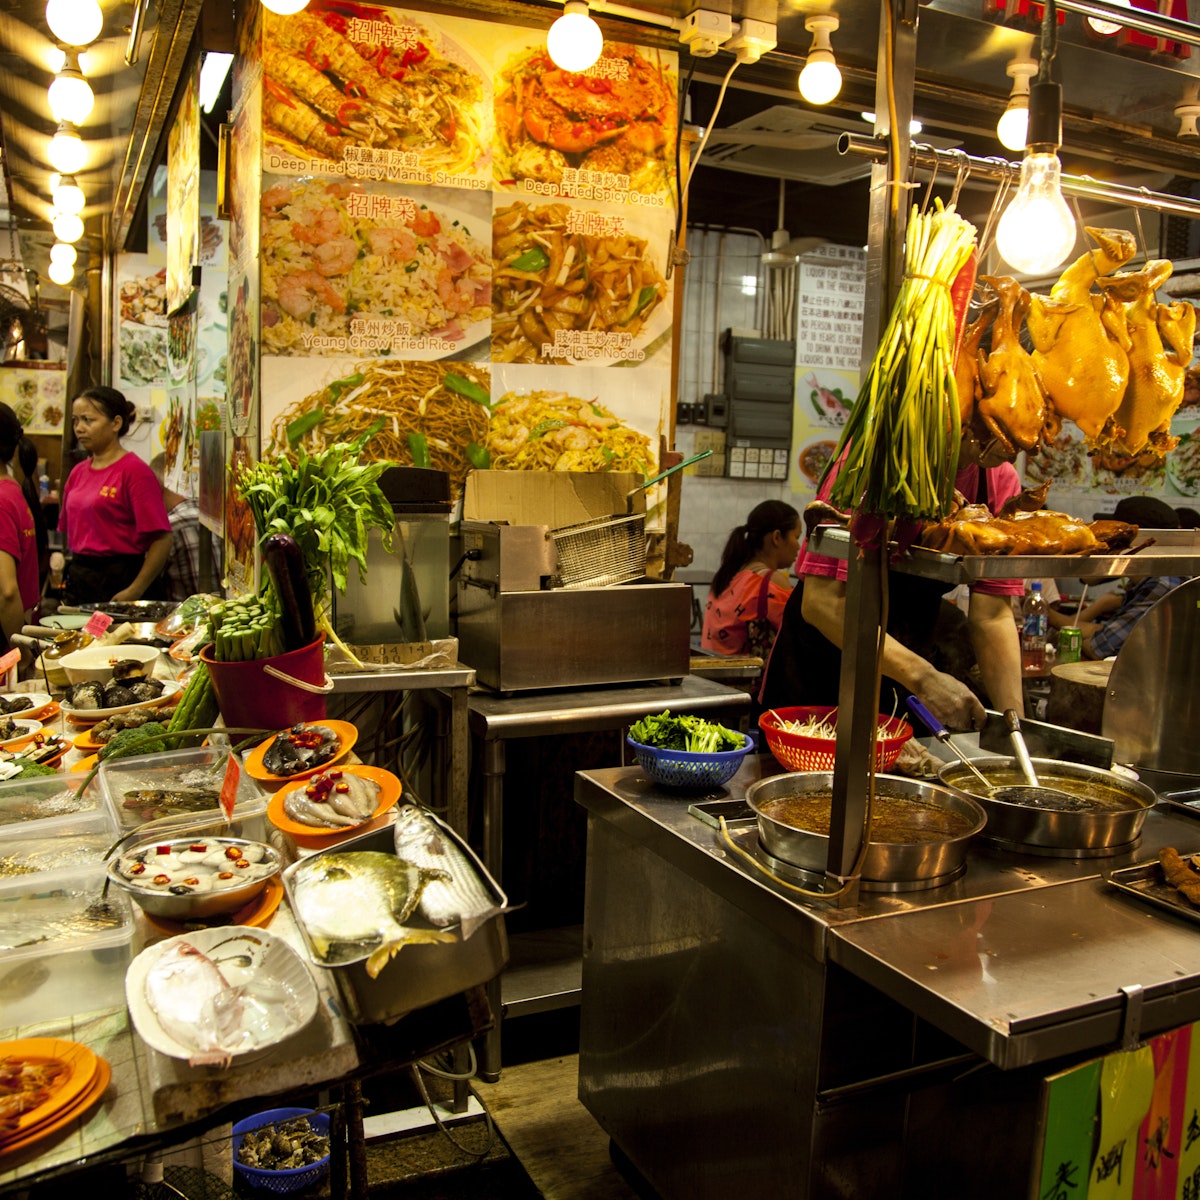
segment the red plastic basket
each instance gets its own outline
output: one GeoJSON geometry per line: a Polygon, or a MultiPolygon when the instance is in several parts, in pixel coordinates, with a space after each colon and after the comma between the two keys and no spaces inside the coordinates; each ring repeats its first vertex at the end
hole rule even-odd
{"type": "MultiPolygon", "coordinates": [[[[780,763],[795,771],[832,771],[834,766],[835,738],[819,738],[792,733],[782,726],[792,723],[830,718],[833,725],[837,723],[837,708],[830,706],[798,706],[771,709],[761,715],[758,722],[769,748],[780,763]]],[[[913,730],[903,718],[878,714],[879,724],[887,726],[890,736],[877,742],[876,770],[884,771],[896,761],[905,742],[912,736],[913,730]]]]}

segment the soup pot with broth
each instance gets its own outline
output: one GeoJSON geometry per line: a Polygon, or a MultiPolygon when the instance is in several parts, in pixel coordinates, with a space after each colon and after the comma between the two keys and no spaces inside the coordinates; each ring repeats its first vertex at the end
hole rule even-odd
{"type": "MultiPolygon", "coordinates": [[[[911,883],[954,875],[963,865],[971,839],[985,827],[985,813],[975,799],[937,784],[882,774],[876,776],[869,842],[862,869],[863,885],[911,883]]],[[[833,772],[795,772],[765,778],[747,787],[746,801],[756,813],[761,844],[768,853],[789,864],[821,874],[827,866],[833,772]]]]}

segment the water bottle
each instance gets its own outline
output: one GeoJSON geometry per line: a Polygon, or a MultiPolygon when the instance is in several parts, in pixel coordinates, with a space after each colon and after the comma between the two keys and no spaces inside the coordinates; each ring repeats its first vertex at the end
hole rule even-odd
{"type": "Polygon", "coordinates": [[[1036,580],[1031,583],[1031,590],[1024,600],[1022,607],[1021,652],[1023,673],[1028,674],[1040,674],[1045,670],[1046,639],[1048,627],[1047,607],[1042,592],[1041,582],[1036,580]]]}
{"type": "Polygon", "coordinates": [[[40,476],[38,487],[40,501],[44,504],[49,500],[50,494],[50,480],[48,475],[44,473],[40,476]]]}

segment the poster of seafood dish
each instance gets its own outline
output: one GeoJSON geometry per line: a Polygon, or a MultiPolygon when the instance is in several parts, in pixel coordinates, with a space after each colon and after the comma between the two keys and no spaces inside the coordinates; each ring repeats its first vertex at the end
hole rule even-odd
{"type": "Polygon", "coordinates": [[[543,34],[523,29],[499,50],[495,88],[495,186],[507,190],[673,210],[675,194],[675,149],[677,122],[677,53],[607,40],[599,60],[584,73],[565,72],[550,60],[543,34]]]}
{"type": "Polygon", "coordinates": [[[335,4],[312,3],[302,12],[286,17],[264,11],[262,36],[264,171],[321,175],[486,189],[491,180],[492,92],[488,50],[496,28],[484,22],[339,1],[335,4]]]}
{"type": "Polygon", "coordinates": [[[265,176],[261,201],[262,343],[264,354],[309,356],[394,353],[413,359],[487,358],[491,316],[490,193],[391,184],[265,176]]]}
{"type": "Polygon", "coordinates": [[[199,194],[200,154],[199,65],[198,61],[181,94],[178,110],[168,136],[167,211],[167,304],[169,313],[182,305],[192,292],[193,268],[199,261],[199,194]]]}
{"type": "Polygon", "coordinates": [[[28,367],[6,367],[0,374],[0,400],[11,408],[27,434],[45,434],[60,435],[64,430],[66,373],[61,364],[46,363],[28,367]]]}

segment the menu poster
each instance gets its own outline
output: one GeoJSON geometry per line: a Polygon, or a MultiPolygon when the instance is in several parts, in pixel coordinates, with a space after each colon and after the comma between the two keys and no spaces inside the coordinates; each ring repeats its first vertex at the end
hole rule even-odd
{"type": "Polygon", "coordinates": [[[199,209],[199,180],[200,172],[199,59],[180,94],[179,104],[168,138],[167,217],[167,292],[168,310],[173,311],[182,305],[192,291],[192,267],[200,262],[199,245],[200,214],[199,209]]]}
{"type": "Polygon", "coordinates": [[[165,384],[168,378],[167,313],[166,268],[153,270],[146,255],[121,254],[116,263],[117,319],[115,323],[117,374],[119,390],[165,384]]]}
{"type": "Polygon", "coordinates": [[[289,17],[264,12],[262,37],[264,170],[272,172],[486,189],[491,179],[491,77],[488,48],[495,36],[495,27],[482,22],[343,2],[317,4],[289,17]]]}
{"type": "Polygon", "coordinates": [[[211,531],[218,538],[224,538],[224,485],[226,458],[225,431],[218,425],[214,428],[204,428],[199,434],[199,472],[198,503],[200,524],[211,531]]]}
{"type": "Polygon", "coordinates": [[[11,408],[27,434],[41,434],[62,435],[64,428],[66,405],[66,373],[61,365],[41,364],[35,367],[6,366],[0,369],[0,400],[11,408]]]}

